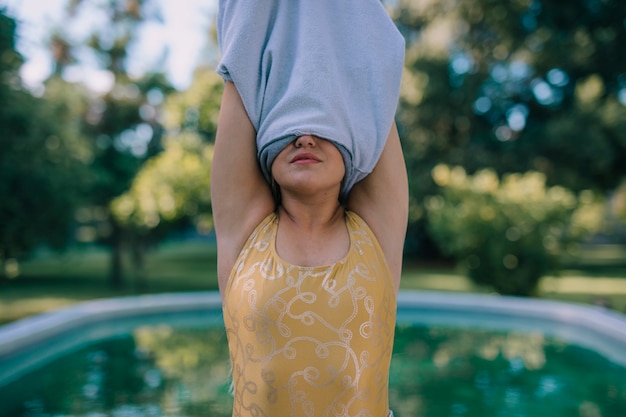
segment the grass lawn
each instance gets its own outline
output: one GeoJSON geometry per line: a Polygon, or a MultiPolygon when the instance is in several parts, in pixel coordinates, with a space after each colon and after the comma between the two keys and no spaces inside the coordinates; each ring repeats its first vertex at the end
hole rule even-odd
{"type": "Polygon", "coordinates": [[[129,295],[143,293],[154,293],[184,291],[217,290],[216,259],[214,246],[206,243],[186,243],[182,244],[165,244],[157,250],[148,254],[146,265],[147,286],[138,286],[129,263],[125,262],[125,273],[126,285],[120,290],[111,289],[107,281],[109,254],[102,250],[73,251],[56,256],[44,255],[20,264],[20,274],[16,279],[0,281],[0,324],[33,314],[58,308],[80,301],[97,298],[129,295]]]}
{"type": "MultiPolygon", "coordinates": [[[[100,250],[73,251],[62,255],[41,255],[34,259],[20,264],[20,275],[14,279],[0,282],[0,324],[34,314],[51,310],[77,302],[90,299],[144,293],[217,290],[215,246],[209,243],[187,242],[166,244],[148,255],[146,267],[147,287],[136,286],[131,269],[126,264],[126,286],[121,290],[112,290],[107,283],[108,254],[100,250]]],[[[582,254],[567,260],[567,268],[558,276],[545,276],[540,285],[540,296],[544,298],[587,303],[606,301],[613,308],[621,312],[626,312],[626,247],[614,246],[594,246],[584,250],[582,254]]],[[[410,289],[471,292],[488,292],[488,289],[475,286],[458,270],[450,267],[415,265],[409,265],[404,270],[401,289],[410,289]]]]}

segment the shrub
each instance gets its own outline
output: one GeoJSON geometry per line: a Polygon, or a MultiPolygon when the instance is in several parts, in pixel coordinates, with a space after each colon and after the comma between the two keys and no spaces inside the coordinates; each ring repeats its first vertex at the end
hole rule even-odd
{"type": "Polygon", "coordinates": [[[524,174],[508,174],[499,179],[495,172],[485,169],[469,177],[461,167],[451,168],[445,165],[437,165],[432,172],[434,180],[441,188],[441,194],[427,198],[426,207],[431,235],[444,253],[452,256],[465,268],[470,278],[476,283],[490,286],[500,293],[525,296],[534,295],[541,276],[558,269],[558,262],[564,250],[599,228],[602,216],[602,205],[589,190],[578,195],[560,186],[547,187],[545,175],[531,171],[524,174]]]}

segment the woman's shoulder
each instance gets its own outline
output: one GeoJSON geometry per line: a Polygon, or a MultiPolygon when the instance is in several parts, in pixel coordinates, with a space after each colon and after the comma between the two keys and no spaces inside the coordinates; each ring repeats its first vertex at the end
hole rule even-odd
{"type": "Polygon", "coordinates": [[[249,240],[260,234],[266,234],[270,232],[274,233],[278,225],[278,219],[279,221],[278,213],[274,211],[270,213],[262,219],[254,229],[248,238],[249,240]]]}
{"type": "Polygon", "coordinates": [[[365,219],[358,214],[356,211],[346,210],[346,216],[345,214],[346,221],[346,225],[350,233],[357,233],[366,234],[375,239],[373,240],[378,240],[372,229],[365,219]]]}
{"type": "Polygon", "coordinates": [[[270,212],[256,218],[242,219],[237,227],[233,226],[230,231],[222,229],[222,233],[217,235],[218,271],[218,277],[220,284],[220,288],[224,288],[231,271],[237,259],[246,246],[250,246],[251,240],[255,240],[259,235],[267,232],[272,224],[277,224],[277,216],[275,212],[270,212]]]}

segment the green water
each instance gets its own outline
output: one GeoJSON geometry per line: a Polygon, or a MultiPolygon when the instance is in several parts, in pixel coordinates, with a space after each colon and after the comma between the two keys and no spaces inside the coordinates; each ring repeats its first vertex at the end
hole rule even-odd
{"type": "MultiPolygon", "coordinates": [[[[618,366],[590,351],[533,333],[509,333],[441,327],[429,328],[400,325],[397,329],[390,379],[390,402],[396,416],[461,417],[626,417],[626,368],[618,366]]],[[[97,343],[68,354],[0,389],[0,417],[211,417],[230,416],[231,399],[229,394],[228,355],[224,332],[219,329],[174,329],[163,326],[143,327],[126,336],[97,343]]]]}

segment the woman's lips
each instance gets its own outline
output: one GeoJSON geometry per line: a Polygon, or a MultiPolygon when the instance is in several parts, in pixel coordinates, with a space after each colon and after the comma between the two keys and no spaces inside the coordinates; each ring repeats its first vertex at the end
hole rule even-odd
{"type": "Polygon", "coordinates": [[[311,153],[299,153],[292,158],[291,162],[294,163],[311,163],[320,162],[320,159],[313,154],[311,153]]]}

